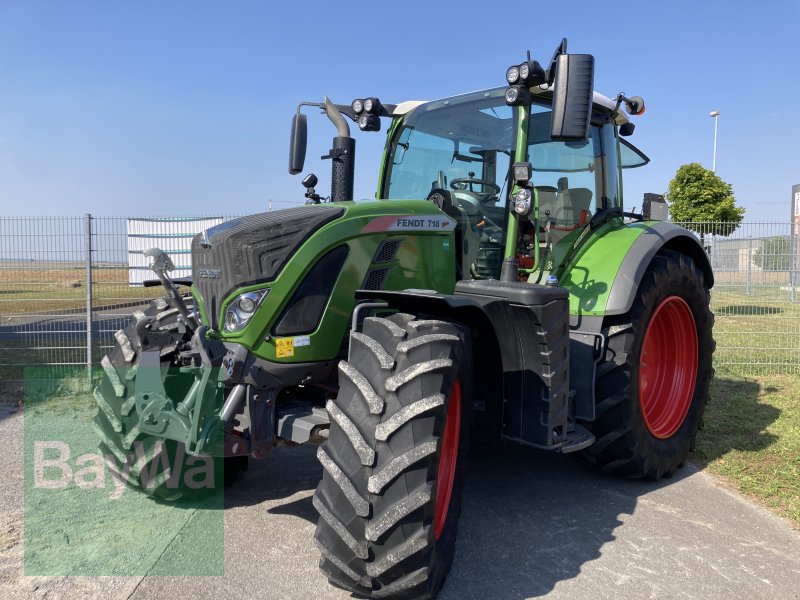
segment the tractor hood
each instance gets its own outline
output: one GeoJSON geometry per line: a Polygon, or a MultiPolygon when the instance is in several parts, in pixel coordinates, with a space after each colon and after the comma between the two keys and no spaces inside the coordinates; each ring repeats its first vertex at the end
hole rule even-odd
{"type": "Polygon", "coordinates": [[[343,215],[345,209],[335,206],[314,205],[252,215],[226,222],[204,231],[194,237],[192,243],[192,271],[194,286],[205,305],[212,329],[217,329],[220,304],[228,294],[239,287],[273,280],[294,252],[315,230],[334,219],[343,215]]]}

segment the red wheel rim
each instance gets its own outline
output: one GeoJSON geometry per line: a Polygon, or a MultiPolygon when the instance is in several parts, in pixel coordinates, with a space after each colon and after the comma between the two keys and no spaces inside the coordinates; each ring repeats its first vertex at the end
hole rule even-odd
{"type": "Polygon", "coordinates": [[[652,435],[661,439],[669,438],[681,427],[691,405],[697,376],[698,362],[698,348],[696,327],[692,311],[685,300],[677,296],[669,296],[661,302],[655,310],[647,327],[639,363],[639,400],[645,424],[652,435]]]}
{"type": "Polygon", "coordinates": [[[451,498],[458,453],[460,428],[460,413],[461,391],[460,381],[456,379],[452,388],[441,446],[438,471],[434,527],[435,538],[438,540],[443,531],[451,498]]]}

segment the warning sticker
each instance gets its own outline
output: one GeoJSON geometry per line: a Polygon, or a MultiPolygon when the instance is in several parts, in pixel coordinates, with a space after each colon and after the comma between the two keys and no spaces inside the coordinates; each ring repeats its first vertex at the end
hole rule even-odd
{"type": "Polygon", "coordinates": [[[294,338],[276,338],[276,357],[281,358],[290,357],[294,356],[294,338]]]}
{"type": "Polygon", "coordinates": [[[294,343],[294,347],[306,346],[310,346],[310,337],[308,336],[298,336],[293,339],[294,343]]]}
{"type": "Polygon", "coordinates": [[[445,232],[452,231],[456,225],[455,221],[445,215],[438,216],[434,215],[406,215],[404,216],[383,216],[375,218],[364,226],[361,233],[366,233],[388,231],[419,231],[436,232],[441,231],[445,232]]]}

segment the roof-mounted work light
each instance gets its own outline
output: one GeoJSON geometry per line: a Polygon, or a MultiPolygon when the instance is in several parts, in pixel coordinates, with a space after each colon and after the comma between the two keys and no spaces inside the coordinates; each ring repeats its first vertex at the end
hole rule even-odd
{"type": "Polygon", "coordinates": [[[361,114],[358,118],[358,122],[359,128],[363,131],[379,131],[381,127],[380,120],[378,116],[373,114],[361,114]]]}
{"type": "Polygon", "coordinates": [[[505,100],[508,105],[513,106],[522,105],[530,101],[530,91],[523,85],[513,85],[505,90],[505,100]]]}

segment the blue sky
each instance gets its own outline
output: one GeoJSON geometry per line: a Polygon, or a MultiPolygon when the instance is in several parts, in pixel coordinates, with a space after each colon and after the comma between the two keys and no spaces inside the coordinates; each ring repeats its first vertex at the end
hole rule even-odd
{"type": "MultiPolygon", "coordinates": [[[[769,2],[668,2],[656,3],[542,2],[506,3],[467,2],[329,3],[283,3],[279,10],[264,2],[49,2],[4,0],[0,5],[0,206],[4,215],[93,215],[244,214],[264,210],[269,198],[277,208],[303,201],[300,180],[287,172],[289,127],[298,100],[320,101],[324,93],[340,104],[372,94],[387,102],[436,98],[503,84],[506,66],[521,61],[526,50],[544,63],[563,35],[569,38],[569,51],[596,55],[595,89],[611,96],[620,91],[645,97],[647,110],[631,140],[652,158],[649,167],[626,172],[626,208],[640,205],[642,192],[663,192],[680,164],[696,161],[711,167],[713,146],[712,109],[720,109],[717,174],[733,184],[738,203],[747,209],[746,220],[788,220],[791,185],[800,182],[800,50],[797,45],[800,5],[796,0],[769,2]]],[[[358,136],[356,197],[371,197],[375,192],[382,134],[362,134],[358,136]]],[[[320,192],[328,189],[330,165],[318,158],[327,152],[334,131],[325,118],[310,112],[307,170],[317,172],[320,192]]]]}

